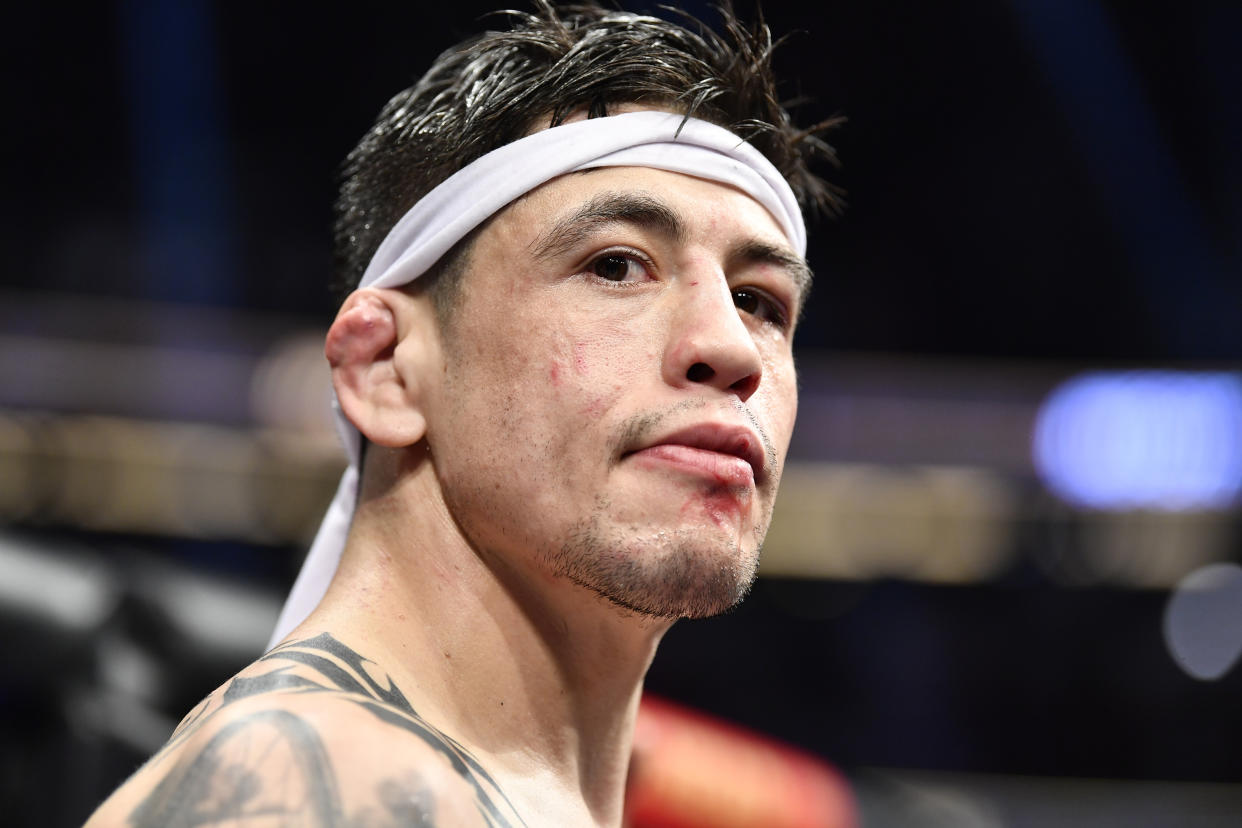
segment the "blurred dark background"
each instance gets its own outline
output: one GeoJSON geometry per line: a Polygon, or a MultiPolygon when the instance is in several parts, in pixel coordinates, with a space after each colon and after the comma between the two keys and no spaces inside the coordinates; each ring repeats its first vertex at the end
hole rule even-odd
{"type": "MultiPolygon", "coordinates": [[[[1242,541],[1242,5],[1208,2],[1134,4],[1093,0],[764,4],[773,32],[790,34],[775,62],[804,124],[843,114],[849,121],[831,136],[842,165],[822,171],[848,193],[845,216],[811,228],[815,292],[799,333],[803,404],[782,500],[756,592],[737,613],[673,629],[652,669],[648,688],[815,751],[851,776],[868,825],[1224,825],[1242,804],[1242,676],[1231,666],[1242,643],[1242,596],[1232,580],[1242,541]],[[1172,590],[1201,572],[1215,603],[1178,628],[1172,590]]],[[[0,292],[0,625],[8,652],[0,671],[0,799],[11,825],[75,825],[158,744],[190,705],[258,653],[339,471],[317,343],[331,318],[329,224],[338,164],[389,96],[418,76],[438,52],[486,26],[491,5],[146,2],[19,6],[6,11],[4,261],[0,292]]],[[[680,6],[712,20],[705,3],[680,6]]]]}

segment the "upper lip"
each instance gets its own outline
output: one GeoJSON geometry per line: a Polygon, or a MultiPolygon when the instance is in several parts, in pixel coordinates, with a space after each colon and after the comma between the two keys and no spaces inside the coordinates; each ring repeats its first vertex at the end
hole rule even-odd
{"type": "Polygon", "coordinates": [[[632,450],[628,454],[661,445],[678,445],[735,456],[747,462],[751,467],[756,483],[761,483],[766,479],[767,473],[763,445],[756,431],[744,426],[714,423],[702,423],[671,432],[645,442],[632,450]]]}

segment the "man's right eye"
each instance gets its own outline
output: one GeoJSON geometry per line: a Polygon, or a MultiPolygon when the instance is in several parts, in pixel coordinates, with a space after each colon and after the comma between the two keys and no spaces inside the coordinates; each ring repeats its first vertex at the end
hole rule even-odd
{"type": "Polygon", "coordinates": [[[610,253],[599,257],[591,262],[587,269],[592,274],[604,280],[612,282],[624,282],[637,280],[642,277],[643,264],[631,256],[618,253],[610,253]]]}

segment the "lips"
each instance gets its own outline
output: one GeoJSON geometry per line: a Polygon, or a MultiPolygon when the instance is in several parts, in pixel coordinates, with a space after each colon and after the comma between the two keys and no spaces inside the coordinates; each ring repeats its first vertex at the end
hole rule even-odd
{"type": "Polygon", "coordinates": [[[680,467],[688,472],[715,478],[725,485],[755,485],[763,482],[767,475],[765,459],[760,440],[755,432],[746,427],[718,424],[702,424],[659,436],[626,455],[656,463],[668,464],[680,467]]]}

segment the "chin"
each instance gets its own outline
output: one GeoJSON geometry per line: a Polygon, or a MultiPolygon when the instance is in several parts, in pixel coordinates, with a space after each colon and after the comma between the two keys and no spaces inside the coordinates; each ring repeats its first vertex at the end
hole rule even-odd
{"type": "Polygon", "coordinates": [[[671,619],[712,617],[732,609],[748,594],[756,576],[759,555],[757,544],[747,550],[738,538],[686,529],[651,533],[618,529],[606,530],[593,521],[572,532],[564,545],[548,561],[553,573],[594,592],[622,610],[653,618],[671,619]]]}

